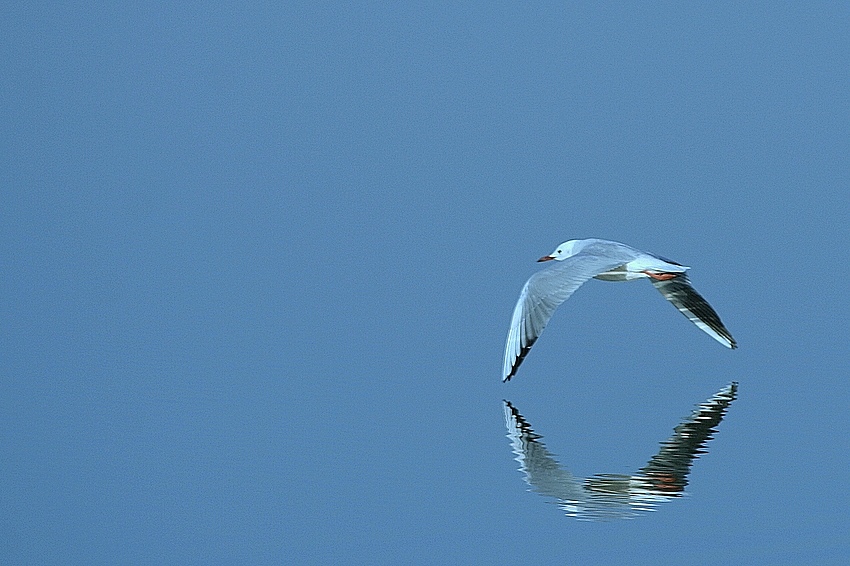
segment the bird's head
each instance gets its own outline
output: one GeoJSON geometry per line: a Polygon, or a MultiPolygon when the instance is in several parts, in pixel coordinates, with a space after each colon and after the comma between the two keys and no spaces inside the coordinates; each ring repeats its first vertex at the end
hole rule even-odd
{"type": "Polygon", "coordinates": [[[537,260],[539,262],[554,260],[561,261],[575,254],[578,251],[573,249],[578,240],[569,240],[559,245],[551,254],[544,256],[537,260]]]}

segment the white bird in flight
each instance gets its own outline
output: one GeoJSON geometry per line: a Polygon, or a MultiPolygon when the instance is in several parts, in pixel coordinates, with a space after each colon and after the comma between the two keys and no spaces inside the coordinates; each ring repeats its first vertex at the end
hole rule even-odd
{"type": "Polygon", "coordinates": [[[538,262],[554,260],[558,263],[531,276],[525,284],[514,310],[506,345],[503,367],[503,382],[511,379],[552,316],[557,307],[566,300],[586,281],[593,278],[609,281],[629,281],[648,277],[657,290],[694,324],[725,346],[733,349],[738,346],[715,311],[691,285],[686,273],[688,267],[617,242],[599,239],[583,239],[564,242],[549,255],[541,257],[538,262]]]}

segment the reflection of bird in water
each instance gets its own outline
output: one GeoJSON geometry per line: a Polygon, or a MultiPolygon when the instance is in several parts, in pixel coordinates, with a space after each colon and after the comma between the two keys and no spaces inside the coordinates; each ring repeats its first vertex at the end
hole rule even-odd
{"type": "Polygon", "coordinates": [[[712,436],[730,404],[737,397],[737,383],[733,382],[696,408],[693,413],[674,429],[673,435],[661,444],[661,449],[635,475],[599,474],[582,480],[561,467],[528,423],[510,402],[505,401],[505,418],[511,445],[527,482],[540,494],[556,498],[557,504],[571,516],[587,520],[598,520],[635,517],[641,511],[651,511],[659,503],[682,495],[693,459],[706,452],[705,445],[712,436]]]}

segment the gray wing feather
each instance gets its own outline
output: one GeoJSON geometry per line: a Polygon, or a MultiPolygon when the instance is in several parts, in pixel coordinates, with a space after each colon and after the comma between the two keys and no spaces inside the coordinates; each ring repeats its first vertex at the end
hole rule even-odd
{"type": "Polygon", "coordinates": [[[557,307],[567,299],[586,281],[599,274],[614,268],[633,259],[636,255],[630,248],[624,246],[605,250],[603,254],[583,252],[568,258],[549,268],[535,273],[525,284],[514,310],[506,345],[503,367],[503,382],[511,379],[552,316],[557,307]]]}
{"type": "Polygon", "coordinates": [[[653,279],[652,283],[659,292],[692,322],[701,329],[721,343],[728,347],[733,349],[737,347],[736,341],[725,327],[717,313],[699,293],[692,286],[686,274],[682,273],[671,279],[662,281],[653,279]]]}

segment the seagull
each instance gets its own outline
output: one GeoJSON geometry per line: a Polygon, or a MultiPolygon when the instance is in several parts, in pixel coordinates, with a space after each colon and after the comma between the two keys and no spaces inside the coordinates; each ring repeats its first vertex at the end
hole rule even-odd
{"type": "Polygon", "coordinates": [[[656,504],[683,496],[693,461],[700,455],[706,453],[706,445],[712,438],[730,405],[737,397],[738,382],[732,382],[695,409],[691,415],[674,428],[672,436],[662,443],[659,452],[650,458],[649,462],[633,475],[611,474],[598,474],[585,478],[577,478],[561,466],[517,409],[508,401],[504,401],[505,421],[513,453],[526,482],[539,494],[556,499],[556,504],[570,516],[583,520],[604,520],[635,517],[638,513],[655,510],[656,504]]]}
{"type": "Polygon", "coordinates": [[[511,379],[552,316],[557,307],[566,300],[586,281],[592,278],[608,281],[626,281],[648,278],[659,292],[693,323],[726,347],[734,349],[737,344],[715,311],[691,285],[686,273],[690,268],[656,255],[641,251],[621,243],[602,239],[566,240],[551,253],[536,260],[542,262],[554,260],[558,263],[531,276],[525,284],[515,307],[506,344],[503,368],[503,382],[511,379]]]}

